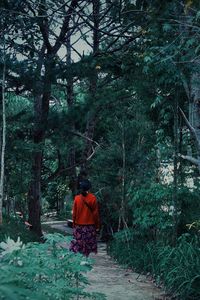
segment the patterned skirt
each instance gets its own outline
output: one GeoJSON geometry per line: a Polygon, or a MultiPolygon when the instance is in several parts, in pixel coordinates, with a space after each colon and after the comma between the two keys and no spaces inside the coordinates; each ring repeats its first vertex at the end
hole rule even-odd
{"type": "Polygon", "coordinates": [[[88,257],[91,252],[97,253],[97,245],[96,230],[94,225],[76,225],[73,230],[73,234],[74,238],[71,242],[70,245],[70,250],[76,253],[78,252],[88,257]]]}

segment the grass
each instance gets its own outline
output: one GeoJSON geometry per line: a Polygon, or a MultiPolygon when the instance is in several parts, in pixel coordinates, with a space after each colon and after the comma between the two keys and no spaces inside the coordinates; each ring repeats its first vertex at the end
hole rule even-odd
{"type": "Polygon", "coordinates": [[[141,237],[139,238],[132,232],[127,240],[128,236],[126,230],[119,233],[116,233],[114,238],[109,245],[109,252],[118,262],[132,268],[133,269],[138,272],[150,273],[159,285],[163,285],[168,292],[177,299],[186,300],[200,300],[200,275],[199,271],[200,267],[200,240],[198,235],[184,234],[177,239],[176,247],[171,245],[166,241],[147,241],[141,237]]]}

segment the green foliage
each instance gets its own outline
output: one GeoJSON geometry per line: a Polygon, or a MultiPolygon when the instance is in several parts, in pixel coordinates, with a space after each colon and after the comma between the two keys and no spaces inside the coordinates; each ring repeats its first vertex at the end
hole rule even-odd
{"type": "Polygon", "coordinates": [[[139,189],[132,191],[131,196],[132,194],[132,200],[130,197],[129,204],[133,211],[134,223],[141,227],[142,230],[145,230],[152,226],[155,228],[163,230],[171,227],[172,223],[172,216],[170,215],[171,211],[170,210],[172,193],[172,189],[168,186],[157,183],[149,183],[144,185],[139,189]]]}
{"type": "Polygon", "coordinates": [[[192,224],[187,224],[187,226],[189,229],[193,229],[194,228],[198,230],[198,232],[200,232],[199,228],[200,230],[200,220],[198,220],[191,223],[192,224]]]}
{"type": "Polygon", "coordinates": [[[37,236],[28,229],[26,227],[23,221],[17,216],[7,217],[8,216],[3,216],[3,223],[4,224],[0,225],[0,241],[2,241],[7,237],[9,236],[11,239],[15,239],[18,237],[25,243],[33,241],[33,242],[38,241],[38,236],[37,236]]]}
{"type": "MultiPolygon", "coordinates": [[[[140,189],[136,188],[130,189],[130,193],[129,204],[133,213],[133,224],[139,227],[142,232],[144,231],[148,232],[149,228],[154,228],[155,231],[159,232],[158,236],[161,238],[167,235],[168,237],[172,234],[173,222],[173,201],[174,191],[172,183],[168,184],[154,183],[147,182],[146,184],[140,186],[140,189]]],[[[178,216],[177,220],[178,224],[177,232],[179,236],[183,233],[188,232],[188,225],[199,219],[199,212],[200,208],[199,197],[199,192],[197,188],[192,190],[186,186],[178,187],[177,196],[177,207],[176,207],[178,216]],[[194,211],[194,206],[196,208],[194,211]]],[[[192,232],[197,233],[196,227],[194,225],[192,232]]]]}
{"type": "Polygon", "coordinates": [[[19,237],[18,237],[16,242],[9,237],[8,237],[6,241],[7,242],[1,242],[0,244],[0,248],[3,250],[1,254],[2,256],[12,253],[14,251],[20,250],[22,247],[22,240],[21,242],[19,237]]]}
{"type": "Polygon", "coordinates": [[[200,207],[199,196],[199,192],[198,188],[196,188],[191,190],[186,187],[184,187],[179,190],[178,195],[178,199],[180,212],[179,217],[179,222],[178,227],[179,231],[178,233],[190,232],[194,234],[198,234],[198,222],[200,215],[200,207]],[[190,226],[190,224],[194,224],[194,226],[190,226]]]}
{"type": "Polygon", "coordinates": [[[178,239],[177,246],[174,248],[168,246],[160,251],[159,247],[154,256],[158,255],[157,267],[156,274],[160,274],[161,279],[163,279],[164,284],[168,290],[175,293],[181,299],[199,299],[200,295],[200,276],[199,272],[200,264],[200,240],[196,237],[191,238],[187,233],[178,239]],[[158,266],[160,269],[159,271],[158,266]]]}
{"type": "Polygon", "coordinates": [[[113,257],[123,264],[132,268],[138,272],[143,272],[147,273],[150,272],[159,284],[163,284],[167,291],[182,300],[198,300],[200,296],[200,277],[199,273],[200,263],[200,241],[198,237],[192,237],[188,234],[183,235],[179,238],[175,247],[170,246],[163,242],[149,242],[140,234],[135,230],[131,230],[127,231],[125,230],[114,235],[114,239],[109,246],[109,250],[113,257]]]}
{"type": "Polygon", "coordinates": [[[1,274],[0,275],[0,299],[20,299],[46,299],[75,299],[75,297],[82,296],[94,299],[98,299],[99,295],[91,294],[84,292],[84,288],[87,283],[84,273],[91,269],[91,264],[82,264],[83,258],[81,254],[76,255],[68,250],[66,244],[67,238],[60,234],[49,234],[45,236],[45,243],[30,243],[22,247],[20,241],[15,242],[9,239],[8,238],[7,243],[1,243],[0,246],[2,249],[0,253],[1,274]]]}
{"type": "Polygon", "coordinates": [[[13,202],[12,203],[16,210],[25,211],[26,209],[26,205],[28,186],[30,181],[31,175],[30,169],[31,163],[31,153],[33,150],[33,144],[31,140],[31,133],[33,121],[32,104],[32,99],[28,97],[17,96],[13,93],[7,93],[6,96],[7,103],[6,112],[7,127],[6,130],[6,141],[5,174],[5,191],[9,191],[7,201],[5,201],[5,205],[9,208],[9,203],[13,202]]]}

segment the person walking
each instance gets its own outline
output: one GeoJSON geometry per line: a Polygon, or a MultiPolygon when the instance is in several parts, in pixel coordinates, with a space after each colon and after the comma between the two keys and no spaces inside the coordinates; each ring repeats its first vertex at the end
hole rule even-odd
{"type": "Polygon", "coordinates": [[[82,254],[87,257],[88,257],[91,252],[97,253],[97,233],[100,228],[100,222],[98,205],[97,200],[94,194],[90,192],[91,187],[91,183],[88,179],[84,179],[84,180],[80,182],[80,194],[76,195],[74,200],[73,209],[73,234],[74,238],[70,244],[70,250],[76,253],[78,252],[82,254]]]}

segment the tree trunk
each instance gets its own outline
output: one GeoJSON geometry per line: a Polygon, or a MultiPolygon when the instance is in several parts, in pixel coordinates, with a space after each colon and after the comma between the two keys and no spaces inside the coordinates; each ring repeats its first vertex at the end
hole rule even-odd
{"type": "MultiPolygon", "coordinates": [[[[52,68],[51,70],[52,63],[52,59],[50,55],[47,59],[45,66],[45,71],[44,82],[41,96],[41,82],[39,79],[36,83],[35,89],[34,106],[35,117],[33,137],[35,150],[33,152],[32,178],[28,194],[28,198],[29,202],[28,206],[29,210],[29,223],[32,225],[31,230],[35,232],[38,236],[42,236],[41,221],[41,180],[42,158],[42,148],[44,144],[45,138],[45,133],[47,124],[49,107],[49,103],[51,92],[51,76],[52,68]]],[[[41,70],[41,68],[38,69],[41,70]]]]}
{"type": "Polygon", "coordinates": [[[172,200],[173,212],[173,236],[173,244],[175,245],[177,237],[177,222],[178,196],[178,99],[176,94],[176,97],[174,107],[174,164],[174,174],[173,172],[174,178],[174,184],[172,200]]]}
{"type": "Polygon", "coordinates": [[[87,117],[87,121],[85,135],[87,138],[85,144],[84,150],[82,156],[81,172],[82,171],[86,171],[87,174],[87,162],[89,157],[91,156],[92,152],[92,146],[94,134],[96,122],[96,117],[94,113],[93,112],[89,112],[87,117]]]}
{"type": "MultiPolygon", "coordinates": [[[[68,157],[68,165],[69,169],[68,173],[69,179],[69,187],[72,193],[73,198],[76,194],[77,188],[76,184],[77,182],[76,166],[75,147],[75,146],[73,140],[71,141],[68,157]]],[[[72,77],[67,80],[67,104],[70,112],[73,108],[74,106],[74,98],[73,83],[73,79],[72,77]]],[[[67,53],[67,66],[68,68],[71,64],[71,42],[70,35],[67,39],[67,45],[66,43],[67,53]]],[[[75,130],[75,126],[74,122],[75,121],[70,118],[70,124],[68,124],[69,127],[72,132],[76,131],[75,130]]]]}
{"type": "Polygon", "coordinates": [[[191,134],[194,139],[196,148],[196,153],[197,151],[196,158],[191,155],[180,155],[182,158],[187,160],[194,164],[198,167],[199,172],[200,174],[200,86],[199,82],[200,78],[200,61],[198,61],[193,67],[190,84],[189,103],[189,116],[187,120],[187,118],[182,110],[180,108],[180,111],[186,124],[189,129],[191,134]]]}
{"type": "Polygon", "coordinates": [[[125,135],[125,118],[123,115],[123,122],[121,127],[122,131],[122,153],[122,179],[121,183],[122,187],[121,204],[121,205],[119,213],[118,232],[121,228],[121,225],[123,226],[122,228],[128,228],[128,226],[126,220],[126,188],[126,154],[125,135]]]}
{"type": "MultiPolygon", "coordinates": [[[[48,21],[51,22],[51,18],[48,20],[48,7],[46,1],[40,1],[38,7],[38,25],[43,38],[42,42],[43,46],[40,54],[38,58],[38,64],[36,74],[36,85],[34,89],[34,108],[35,116],[33,136],[34,140],[33,163],[32,168],[33,172],[28,195],[29,205],[29,221],[32,226],[32,230],[36,232],[39,236],[42,234],[40,221],[41,207],[41,178],[42,158],[43,144],[44,146],[46,128],[47,124],[52,82],[52,76],[54,72],[54,60],[60,48],[66,39],[66,36],[70,29],[70,20],[78,3],[78,0],[72,0],[66,12],[60,29],[60,32],[53,46],[49,39],[49,34],[50,30],[48,21]],[[43,70],[43,63],[44,65],[44,76],[42,76],[43,70]]],[[[65,3],[62,7],[64,8],[69,5],[65,3]]]]}
{"type": "Polygon", "coordinates": [[[5,49],[4,47],[3,66],[2,87],[2,125],[3,123],[2,130],[2,134],[1,159],[1,165],[0,184],[0,225],[1,225],[3,221],[2,214],[3,203],[4,193],[4,171],[5,165],[4,167],[5,161],[5,155],[6,137],[6,121],[5,102],[5,73],[6,69],[5,54],[5,49]]]}
{"type": "MultiPolygon", "coordinates": [[[[179,138],[178,153],[182,153],[183,141],[183,129],[182,118],[180,118],[179,131],[179,138]]],[[[183,187],[184,183],[184,178],[183,167],[183,163],[181,159],[179,162],[180,165],[179,166],[180,185],[183,187]]]]}
{"type": "MultiPolygon", "coordinates": [[[[39,236],[42,236],[41,221],[41,179],[42,157],[42,151],[41,147],[43,142],[44,134],[44,124],[42,124],[42,120],[41,116],[42,112],[42,96],[38,94],[39,95],[35,95],[34,102],[34,107],[35,117],[33,137],[34,147],[36,150],[33,151],[32,166],[32,178],[29,189],[28,196],[28,201],[29,223],[33,226],[29,228],[39,236]]],[[[39,88],[38,92],[41,90],[39,88]]]]}
{"type": "Polygon", "coordinates": [[[191,82],[191,93],[190,98],[191,100],[189,104],[189,121],[192,126],[194,129],[196,138],[197,158],[198,163],[197,163],[199,171],[200,173],[200,83],[199,85],[200,79],[200,61],[198,61],[194,67],[195,69],[193,75],[192,73],[191,82]]]}
{"type": "Polygon", "coordinates": [[[38,152],[34,152],[33,157],[34,161],[32,167],[32,174],[33,178],[30,186],[28,195],[29,201],[28,205],[29,215],[29,223],[32,225],[31,230],[33,230],[38,236],[42,236],[41,221],[41,171],[42,157],[42,153],[43,152],[39,151],[38,152]]]}
{"type": "MultiPolygon", "coordinates": [[[[200,78],[200,60],[195,58],[193,65],[191,63],[191,70],[190,81],[188,82],[183,78],[182,78],[185,91],[189,101],[189,115],[187,120],[185,115],[181,109],[180,110],[184,120],[191,133],[191,134],[194,139],[197,153],[195,158],[191,155],[179,155],[184,159],[189,161],[197,166],[200,174],[200,82],[199,84],[200,78]]],[[[189,19],[184,17],[181,23],[183,24],[180,27],[180,32],[187,32],[189,37],[192,24],[187,21],[189,19]]],[[[190,7],[191,3],[184,7],[184,3],[181,3],[180,9],[183,10],[183,7],[187,11],[187,15],[191,17],[191,21],[194,16],[195,11],[190,7]]]]}
{"type": "MultiPolygon", "coordinates": [[[[82,161],[81,170],[87,172],[87,160],[90,156],[92,153],[92,141],[94,136],[95,126],[97,121],[97,117],[94,112],[89,111],[87,117],[86,132],[85,134],[87,138],[85,146],[82,157],[82,161]]],[[[100,1],[98,0],[94,0],[92,1],[93,7],[93,21],[94,25],[93,34],[93,55],[97,54],[99,50],[100,39],[99,32],[99,25],[100,21],[99,19],[100,5],[100,1]]],[[[95,103],[96,96],[98,77],[97,71],[98,70],[94,69],[90,81],[90,92],[91,98],[95,103]]]]}

